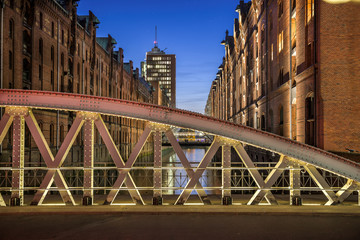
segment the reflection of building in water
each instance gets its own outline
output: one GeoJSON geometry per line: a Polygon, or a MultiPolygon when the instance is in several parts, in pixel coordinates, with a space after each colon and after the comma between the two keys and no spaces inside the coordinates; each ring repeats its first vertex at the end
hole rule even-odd
{"type": "MultiPolygon", "coordinates": [[[[163,156],[163,167],[174,167],[177,169],[168,169],[163,172],[163,186],[170,188],[184,188],[189,181],[189,177],[181,162],[176,153],[172,150],[171,154],[167,156],[163,156]]],[[[201,161],[207,149],[204,147],[199,148],[184,148],[183,150],[187,159],[191,165],[194,171],[201,161]]],[[[213,176],[216,176],[216,171],[206,170],[201,178],[200,177],[200,182],[203,187],[209,186],[213,186],[216,181],[213,176]]],[[[179,195],[182,191],[182,189],[176,189],[172,190],[170,189],[167,191],[163,191],[163,194],[174,194],[179,195]]],[[[196,191],[193,191],[192,194],[197,194],[196,191]]],[[[208,190],[207,193],[211,193],[208,190]]]]}

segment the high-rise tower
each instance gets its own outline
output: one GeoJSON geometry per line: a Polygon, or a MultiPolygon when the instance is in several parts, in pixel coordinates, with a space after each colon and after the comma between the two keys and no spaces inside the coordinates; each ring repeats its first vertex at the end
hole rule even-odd
{"type": "Polygon", "coordinates": [[[161,91],[166,95],[169,100],[170,107],[176,107],[176,54],[166,54],[164,50],[160,50],[158,46],[157,37],[157,28],[155,28],[155,36],[154,47],[151,51],[146,53],[146,66],[146,70],[141,72],[146,72],[146,80],[152,84],[155,89],[155,96],[158,101],[156,103],[161,105],[163,101],[161,100],[162,96],[161,91]]]}

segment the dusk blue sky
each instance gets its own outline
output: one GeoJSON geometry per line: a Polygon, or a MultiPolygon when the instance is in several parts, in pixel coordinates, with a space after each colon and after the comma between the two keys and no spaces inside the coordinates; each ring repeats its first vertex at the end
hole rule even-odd
{"type": "Polygon", "coordinates": [[[97,32],[97,36],[105,36],[109,34],[116,39],[119,47],[124,49],[125,61],[133,60],[135,67],[140,67],[140,62],[144,60],[146,52],[153,47],[155,26],[157,24],[159,48],[170,54],[176,54],[177,64],[177,108],[203,113],[211,84],[215,77],[224,54],[224,49],[220,42],[224,39],[226,28],[232,34],[234,18],[238,17],[235,9],[239,1],[235,0],[134,0],[130,1],[118,0],[80,0],[78,10],[78,15],[86,15],[89,9],[97,16],[101,23],[97,32]]]}

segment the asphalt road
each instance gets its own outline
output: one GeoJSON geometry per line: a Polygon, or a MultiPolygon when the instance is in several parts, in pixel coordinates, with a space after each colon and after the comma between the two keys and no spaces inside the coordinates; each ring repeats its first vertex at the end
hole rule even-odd
{"type": "Polygon", "coordinates": [[[205,213],[167,214],[145,213],[108,213],[104,214],[100,213],[91,214],[77,213],[58,214],[20,214],[0,215],[0,239],[268,239],[341,239],[359,239],[360,233],[360,217],[355,215],[351,216],[331,215],[306,215],[266,213],[249,214],[205,213]]]}

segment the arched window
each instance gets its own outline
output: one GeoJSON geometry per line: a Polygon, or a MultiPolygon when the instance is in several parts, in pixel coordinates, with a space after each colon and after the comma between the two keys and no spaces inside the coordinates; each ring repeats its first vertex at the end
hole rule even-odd
{"type": "Polygon", "coordinates": [[[52,46],[51,49],[51,59],[53,65],[54,63],[54,46],[52,46]]]}
{"type": "Polygon", "coordinates": [[[263,113],[261,116],[261,129],[262,131],[266,131],[265,116],[263,113]]]}
{"type": "Polygon", "coordinates": [[[40,61],[42,64],[43,60],[43,41],[40,37],[39,42],[39,51],[40,61]]]}
{"type": "Polygon", "coordinates": [[[63,70],[64,68],[64,55],[62,52],[61,57],[61,66],[63,70]]]}
{"type": "Polygon", "coordinates": [[[27,30],[24,30],[23,33],[23,50],[25,54],[31,54],[31,38],[27,30]]]}
{"type": "Polygon", "coordinates": [[[24,23],[25,23],[29,26],[33,25],[32,24],[31,19],[31,9],[29,4],[25,4],[25,8],[24,19],[24,23]]]}
{"type": "Polygon", "coordinates": [[[50,145],[53,146],[55,145],[55,131],[54,124],[50,124],[50,145]]]}
{"type": "Polygon", "coordinates": [[[51,72],[51,90],[54,91],[55,89],[54,74],[55,69],[53,68],[55,68],[54,53],[54,46],[51,46],[51,63],[52,67],[51,72]]]}
{"type": "Polygon", "coordinates": [[[73,75],[73,63],[70,57],[68,60],[68,65],[69,73],[72,77],[73,75]]]}
{"type": "Polygon", "coordinates": [[[305,100],[305,143],[310,145],[314,145],[315,143],[315,107],[314,94],[312,93],[310,93],[305,100]]]}
{"type": "Polygon", "coordinates": [[[39,20],[39,24],[41,31],[43,28],[43,16],[42,12],[40,12],[39,20]]]}
{"type": "Polygon", "coordinates": [[[39,63],[39,78],[41,90],[43,90],[43,65],[42,67],[43,63],[43,41],[40,37],[39,42],[39,60],[40,58],[39,63]]]}
{"type": "Polygon", "coordinates": [[[64,140],[65,130],[63,125],[61,125],[60,128],[60,142],[61,144],[64,140]]]}
{"type": "Polygon", "coordinates": [[[80,78],[81,76],[80,73],[81,75],[80,69],[80,65],[78,62],[77,67],[77,72],[78,76],[77,85],[77,93],[80,93],[80,80],[81,82],[80,78]]]}
{"type": "Polygon", "coordinates": [[[61,33],[61,43],[64,44],[64,30],[62,30],[61,33]]]}
{"type": "Polygon", "coordinates": [[[25,58],[23,60],[23,76],[22,78],[24,82],[31,83],[31,66],[29,61],[25,58]]]}
{"type": "Polygon", "coordinates": [[[13,19],[10,19],[9,22],[9,38],[12,39],[13,39],[14,35],[14,23],[13,19]]]}
{"type": "Polygon", "coordinates": [[[54,22],[52,22],[51,25],[51,35],[53,39],[55,36],[55,29],[54,22]]]}
{"type": "Polygon", "coordinates": [[[9,51],[9,70],[12,70],[13,68],[13,55],[12,51],[9,51]]]}

